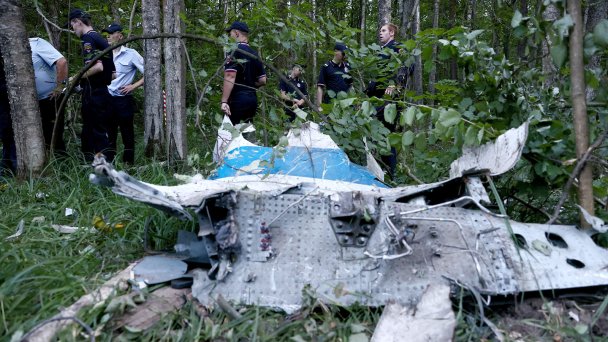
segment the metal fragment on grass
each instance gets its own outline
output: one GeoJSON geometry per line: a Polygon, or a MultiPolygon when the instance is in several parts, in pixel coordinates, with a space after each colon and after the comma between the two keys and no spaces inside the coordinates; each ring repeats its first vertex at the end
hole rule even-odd
{"type": "Polygon", "coordinates": [[[22,218],[17,226],[17,228],[16,233],[12,235],[5,238],[5,241],[10,241],[15,239],[22,235],[24,231],[25,223],[23,219],[22,218]]]}
{"type": "Polygon", "coordinates": [[[183,277],[187,269],[187,264],[179,259],[161,255],[156,255],[154,256],[147,256],[133,268],[133,279],[137,281],[143,281],[149,285],[162,283],[183,277]]]}

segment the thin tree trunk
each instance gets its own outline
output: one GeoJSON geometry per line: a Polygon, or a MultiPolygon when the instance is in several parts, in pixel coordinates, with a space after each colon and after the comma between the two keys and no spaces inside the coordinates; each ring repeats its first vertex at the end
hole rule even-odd
{"type": "Polygon", "coordinates": [[[365,44],[365,36],[366,22],[367,4],[367,0],[361,0],[360,3],[361,8],[360,25],[360,31],[361,29],[360,38],[360,46],[366,45],[365,44]]]}
{"type": "MultiPolygon", "coordinates": [[[[551,42],[551,38],[548,36],[546,36],[542,43],[543,58],[542,59],[542,68],[545,79],[544,86],[548,88],[554,84],[557,71],[554,65],[550,54],[551,42]]],[[[543,20],[552,22],[556,20],[559,16],[559,11],[554,4],[549,4],[543,13],[543,20]]]]}
{"type": "Polygon", "coordinates": [[[37,98],[31,52],[21,6],[19,0],[2,0],[0,4],[0,49],[3,55],[8,94],[10,104],[17,160],[17,174],[21,179],[30,175],[37,176],[42,172],[46,160],[45,147],[37,98]]]}
{"type": "Polygon", "coordinates": [[[477,4],[476,0],[469,0],[467,6],[467,21],[468,25],[472,31],[476,26],[475,24],[476,22],[476,4],[477,4]]]}
{"type": "MultiPolygon", "coordinates": [[[[437,60],[438,48],[437,44],[433,44],[433,48],[431,64],[432,62],[432,68],[429,74],[429,81],[428,88],[431,95],[435,95],[435,89],[436,75],[437,71],[435,61],[437,60]]],[[[433,27],[434,29],[438,28],[439,20],[440,0],[434,0],[434,4],[433,27]]],[[[429,99],[429,105],[432,106],[434,105],[434,99],[429,99]]]]}
{"type": "Polygon", "coordinates": [[[401,6],[400,29],[399,34],[401,39],[408,39],[408,35],[413,37],[413,30],[412,25],[413,19],[415,15],[415,9],[418,4],[419,0],[403,0],[400,6],[401,6]]]}
{"type": "MultiPolygon", "coordinates": [[[[166,102],[167,113],[166,144],[166,152],[168,160],[184,160],[187,155],[186,126],[186,103],[185,91],[186,69],[185,54],[180,39],[174,38],[165,39],[165,47],[164,51],[165,63],[165,83],[167,91],[166,102]]],[[[167,33],[178,33],[183,32],[183,25],[180,14],[185,8],[183,0],[165,0],[164,5],[164,31],[167,33]]]]}
{"type": "MultiPolygon", "coordinates": [[[[585,153],[589,145],[589,133],[587,113],[585,97],[585,87],[583,53],[583,41],[584,27],[582,19],[580,0],[568,0],[567,9],[573,20],[574,24],[569,40],[570,77],[571,81],[571,96],[573,108],[576,149],[577,158],[581,158],[585,153]]],[[[578,190],[579,204],[592,215],[594,215],[594,203],[592,182],[593,178],[591,165],[587,164],[583,169],[579,177],[579,185],[578,190]]],[[[580,220],[582,227],[590,227],[581,213],[580,220]]]]}
{"type": "Polygon", "coordinates": [[[379,29],[384,25],[391,22],[391,4],[392,4],[391,0],[378,0],[378,29],[379,29]]]}
{"type": "MultiPolygon", "coordinates": [[[[450,6],[449,23],[448,28],[450,28],[454,27],[458,5],[458,4],[457,0],[451,0],[450,2],[450,6]]],[[[450,77],[453,81],[458,79],[458,67],[456,58],[451,58],[450,61],[450,77]]]]}
{"type": "MultiPolygon", "coordinates": [[[[162,54],[161,39],[151,39],[144,42],[144,62],[145,66],[144,75],[145,79],[144,88],[144,135],[145,153],[147,157],[159,158],[162,156],[165,144],[164,125],[163,97],[161,65],[162,54]]],[[[144,34],[157,34],[161,32],[161,13],[160,0],[142,0],[142,14],[143,30],[144,34]]]]}
{"type": "MultiPolygon", "coordinates": [[[[596,25],[603,19],[608,18],[608,1],[592,1],[587,8],[586,13],[587,13],[585,22],[586,32],[592,32],[596,25]]],[[[600,65],[600,58],[599,54],[596,54],[590,58],[587,68],[591,70],[598,69],[600,65]]],[[[595,89],[588,87],[586,90],[586,97],[587,101],[592,101],[595,97],[595,89]]]]}
{"type": "MultiPolygon", "coordinates": [[[[43,22],[49,38],[49,42],[58,50],[61,51],[61,31],[57,28],[51,25],[43,20],[43,22]]],[[[55,23],[60,22],[58,5],[57,1],[47,1],[48,12],[50,19],[55,23]]]]}
{"type": "MultiPolygon", "coordinates": [[[[526,57],[527,38],[525,37],[519,40],[521,41],[518,43],[517,50],[517,55],[520,61],[524,60],[526,57]]],[[[519,10],[524,17],[528,16],[528,1],[526,0],[520,0],[520,6],[519,10]]]]}
{"type": "MultiPolygon", "coordinates": [[[[419,54],[414,57],[415,62],[414,77],[414,89],[417,95],[422,95],[423,91],[422,67],[421,54],[419,54]]],[[[416,7],[414,10],[414,17],[412,34],[414,38],[420,30],[420,5],[419,1],[416,1],[416,7]]]]}

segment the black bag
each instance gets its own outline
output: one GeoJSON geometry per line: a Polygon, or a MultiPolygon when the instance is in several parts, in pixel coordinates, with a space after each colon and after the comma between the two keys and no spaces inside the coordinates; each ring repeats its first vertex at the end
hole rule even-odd
{"type": "Polygon", "coordinates": [[[415,69],[415,64],[410,65],[412,66],[403,65],[398,69],[396,81],[398,85],[402,87],[406,87],[408,83],[408,81],[411,77],[413,75],[414,67],[415,69]]]}

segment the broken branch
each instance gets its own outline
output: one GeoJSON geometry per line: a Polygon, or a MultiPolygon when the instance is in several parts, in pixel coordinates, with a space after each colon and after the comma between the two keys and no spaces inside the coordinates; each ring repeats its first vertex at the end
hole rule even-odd
{"type": "Polygon", "coordinates": [[[608,137],[608,130],[606,130],[598,137],[592,145],[588,147],[586,151],[580,159],[571,174],[562,191],[562,193],[558,202],[554,209],[552,217],[545,223],[549,225],[555,223],[560,213],[562,207],[568,197],[569,191],[578,175],[582,170],[590,156],[593,151],[602,144],[604,140],[608,137]]]}

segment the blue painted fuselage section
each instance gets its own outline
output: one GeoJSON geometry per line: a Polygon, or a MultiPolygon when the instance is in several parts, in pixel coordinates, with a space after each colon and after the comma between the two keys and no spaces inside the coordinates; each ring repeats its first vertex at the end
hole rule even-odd
{"type": "Polygon", "coordinates": [[[262,176],[266,174],[277,174],[312,178],[316,179],[335,180],[367,185],[372,185],[384,188],[389,187],[376,179],[373,174],[363,167],[351,162],[343,151],[339,149],[311,148],[299,147],[287,147],[282,154],[270,147],[252,146],[241,146],[228,152],[221,167],[217,169],[210,179],[214,179],[254,174],[262,176]]]}

